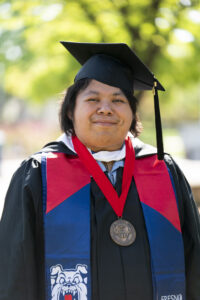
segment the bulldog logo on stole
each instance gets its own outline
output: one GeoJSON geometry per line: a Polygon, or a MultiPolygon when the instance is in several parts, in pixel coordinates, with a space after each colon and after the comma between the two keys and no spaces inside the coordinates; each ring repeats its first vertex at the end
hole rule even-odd
{"type": "Polygon", "coordinates": [[[62,265],[57,264],[59,265],[53,266],[52,266],[50,270],[51,280],[51,296],[52,296],[51,300],[87,300],[87,285],[86,287],[87,281],[87,265],[81,265],[77,264],[75,269],[63,269],[62,265]]]}

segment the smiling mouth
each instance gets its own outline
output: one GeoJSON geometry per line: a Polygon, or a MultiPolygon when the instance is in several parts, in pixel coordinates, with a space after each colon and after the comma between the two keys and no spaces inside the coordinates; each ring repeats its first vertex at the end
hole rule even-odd
{"type": "Polygon", "coordinates": [[[115,122],[103,121],[98,121],[94,122],[95,125],[104,126],[114,126],[118,123],[115,122]]]}

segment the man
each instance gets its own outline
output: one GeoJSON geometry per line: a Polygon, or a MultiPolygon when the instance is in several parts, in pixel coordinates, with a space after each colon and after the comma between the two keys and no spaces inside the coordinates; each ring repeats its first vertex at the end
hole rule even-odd
{"type": "MultiPolygon", "coordinates": [[[[8,191],[0,228],[1,249],[0,300],[20,299],[83,300],[89,299],[102,300],[153,300],[160,299],[197,300],[200,296],[200,228],[198,211],[192,198],[191,191],[185,178],[170,156],[162,151],[161,130],[158,135],[158,155],[153,147],[144,144],[134,137],[138,136],[140,125],[136,115],[137,102],[133,95],[133,89],[151,89],[155,83],[155,100],[157,104],[157,89],[163,90],[162,86],[129,48],[123,44],[84,44],[63,42],[64,46],[84,65],[76,76],[74,85],[69,88],[63,100],[60,115],[61,126],[64,133],[58,141],[50,144],[23,163],[14,176],[8,191]]],[[[159,132],[159,120],[157,126],[159,132]]]]}

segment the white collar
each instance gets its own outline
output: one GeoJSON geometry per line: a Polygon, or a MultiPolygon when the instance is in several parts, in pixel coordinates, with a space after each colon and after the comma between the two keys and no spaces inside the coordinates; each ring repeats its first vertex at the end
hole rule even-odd
{"type": "MultiPolygon", "coordinates": [[[[95,160],[106,162],[114,161],[118,161],[124,159],[125,157],[125,143],[124,143],[121,149],[114,151],[101,151],[94,153],[88,148],[89,151],[93,156],[95,160]]],[[[73,143],[72,140],[71,135],[68,135],[64,133],[57,139],[58,142],[61,141],[72,151],[75,153],[77,152],[74,149],[73,143]]],[[[132,134],[130,133],[128,133],[128,135],[131,139],[133,145],[134,147],[134,138],[132,134]]]]}

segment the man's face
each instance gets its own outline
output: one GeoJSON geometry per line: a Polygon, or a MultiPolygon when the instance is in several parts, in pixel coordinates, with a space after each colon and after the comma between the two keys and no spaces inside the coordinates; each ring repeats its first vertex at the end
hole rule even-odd
{"type": "Polygon", "coordinates": [[[84,145],[94,151],[106,150],[110,151],[120,149],[129,130],[133,119],[133,114],[131,108],[127,99],[119,88],[110,86],[95,80],[92,80],[86,89],[80,92],[77,97],[73,118],[74,129],[77,136],[84,145]]]}

